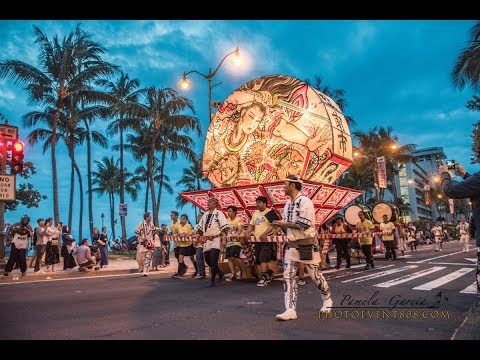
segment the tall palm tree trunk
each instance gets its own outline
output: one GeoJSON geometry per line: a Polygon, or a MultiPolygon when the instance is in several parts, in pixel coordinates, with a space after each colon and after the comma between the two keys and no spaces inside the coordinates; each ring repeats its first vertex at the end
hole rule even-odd
{"type": "Polygon", "coordinates": [[[75,173],[74,166],[73,149],[69,149],[70,156],[71,162],[71,171],[70,182],[70,186],[69,205],[70,203],[69,209],[68,222],[68,226],[71,230],[72,226],[72,216],[73,212],[74,192],[74,179],[75,173]]]}
{"type": "Polygon", "coordinates": [[[164,180],[163,176],[164,172],[164,167],[166,155],[166,150],[164,149],[162,153],[160,169],[160,181],[158,194],[156,207],[157,213],[158,215],[160,207],[161,195],[163,187],[163,182],[164,180]]]}
{"type": "Polygon", "coordinates": [[[158,228],[158,219],[156,205],[155,189],[154,184],[153,174],[154,162],[154,158],[155,140],[153,140],[151,146],[149,153],[147,175],[148,173],[148,179],[150,186],[151,197],[152,205],[152,212],[153,212],[152,216],[154,221],[154,225],[158,228]]]}
{"type": "MultiPolygon", "coordinates": [[[[120,118],[119,128],[120,132],[120,203],[123,204],[125,203],[125,186],[124,181],[125,183],[124,176],[124,162],[123,139],[123,129],[122,118],[120,118]]],[[[126,228],[125,217],[124,215],[120,215],[121,225],[122,237],[122,241],[126,240],[127,237],[126,232],[126,228]]]]}
{"type": "Polygon", "coordinates": [[[144,210],[145,214],[148,210],[148,206],[149,190],[149,185],[148,176],[147,174],[146,189],[146,193],[144,210]]]}
{"type": "Polygon", "coordinates": [[[116,239],[115,229],[115,225],[114,216],[115,216],[114,211],[115,206],[114,205],[114,193],[110,193],[109,196],[110,208],[111,226],[113,239],[116,239]]]}
{"type": "Polygon", "coordinates": [[[87,155],[87,170],[88,192],[88,203],[89,219],[89,223],[90,237],[92,237],[94,224],[93,221],[93,203],[92,182],[91,159],[91,133],[88,121],[85,121],[85,126],[87,131],[86,133],[87,155]]]}
{"type": "Polygon", "coordinates": [[[80,200],[79,219],[79,240],[80,242],[83,238],[83,230],[82,232],[83,226],[83,186],[82,179],[79,168],[78,167],[75,161],[73,161],[73,165],[77,174],[78,179],[79,183],[80,200]]]}
{"type": "Polygon", "coordinates": [[[53,196],[54,218],[56,224],[60,221],[59,213],[58,192],[58,183],[56,161],[56,156],[57,126],[60,115],[61,105],[59,99],[56,109],[52,124],[52,139],[51,148],[52,176],[53,196]]]}

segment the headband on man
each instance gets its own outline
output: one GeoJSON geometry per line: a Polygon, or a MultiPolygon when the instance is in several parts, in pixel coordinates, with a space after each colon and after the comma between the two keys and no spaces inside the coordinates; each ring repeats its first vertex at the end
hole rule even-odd
{"type": "Polygon", "coordinates": [[[288,175],[285,179],[285,181],[289,181],[291,182],[303,184],[303,182],[300,177],[299,177],[296,175],[288,175]]]}

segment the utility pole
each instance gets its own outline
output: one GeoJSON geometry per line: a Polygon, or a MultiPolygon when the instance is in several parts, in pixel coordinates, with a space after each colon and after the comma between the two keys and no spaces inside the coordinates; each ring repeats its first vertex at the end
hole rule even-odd
{"type": "Polygon", "coordinates": [[[15,189],[16,189],[15,182],[15,175],[6,175],[7,159],[7,148],[9,143],[11,144],[18,139],[18,127],[8,125],[8,121],[6,118],[4,124],[0,124],[0,200],[0,269],[4,269],[6,264],[5,261],[5,235],[6,237],[5,228],[5,201],[15,200],[16,196],[15,189]]]}

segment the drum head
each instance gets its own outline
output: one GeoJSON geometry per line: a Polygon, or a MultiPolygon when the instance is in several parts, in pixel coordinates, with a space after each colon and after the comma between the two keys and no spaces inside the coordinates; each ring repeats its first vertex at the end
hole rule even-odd
{"type": "Polygon", "coordinates": [[[389,222],[392,218],[392,209],[390,205],[386,203],[382,202],[380,202],[373,207],[373,217],[375,221],[379,223],[383,223],[383,215],[387,215],[389,222]]]}
{"type": "Polygon", "coordinates": [[[360,220],[358,214],[359,212],[363,210],[362,208],[356,205],[352,205],[345,210],[345,219],[349,225],[356,225],[360,220]]]}

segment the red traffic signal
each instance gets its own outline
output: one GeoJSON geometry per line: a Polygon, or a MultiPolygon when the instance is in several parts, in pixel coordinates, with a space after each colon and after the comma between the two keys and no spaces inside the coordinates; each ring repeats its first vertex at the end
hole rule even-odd
{"type": "Polygon", "coordinates": [[[12,151],[12,155],[10,163],[11,173],[13,174],[17,174],[21,172],[22,172],[23,168],[24,150],[25,145],[23,142],[19,141],[15,141],[12,145],[11,147],[12,151]]]}

